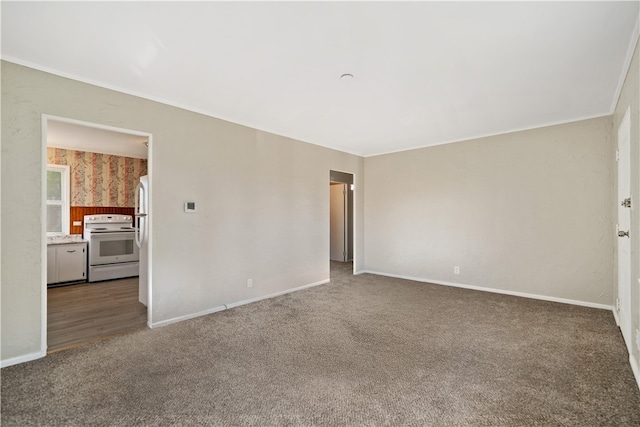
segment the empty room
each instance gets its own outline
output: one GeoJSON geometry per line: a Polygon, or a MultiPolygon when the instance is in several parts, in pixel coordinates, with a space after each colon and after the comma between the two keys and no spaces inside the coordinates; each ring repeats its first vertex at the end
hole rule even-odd
{"type": "Polygon", "coordinates": [[[521,426],[640,426],[640,2],[1,2],[1,96],[0,363],[2,425],[128,426],[133,425],[333,426],[338,425],[521,426]]]}

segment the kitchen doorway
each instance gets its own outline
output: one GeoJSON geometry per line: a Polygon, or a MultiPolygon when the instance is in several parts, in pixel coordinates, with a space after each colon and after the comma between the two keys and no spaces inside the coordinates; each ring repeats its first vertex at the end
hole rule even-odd
{"type": "Polygon", "coordinates": [[[329,258],[331,262],[352,263],[354,258],[355,200],[354,193],[355,189],[354,184],[354,175],[350,173],[332,170],[330,170],[329,191],[330,189],[330,251],[329,258]]]}
{"type": "MultiPolygon", "coordinates": [[[[42,322],[42,347],[51,351],[98,340],[150,325],[152,321],[152,297],[150,254],[151,250],[151,221],[148,217],[148,234],[145,263],[140,260],[137,271],[146,270],[136,278],[126,274],[103,281],[92,280],[88,254],[91,245],[87,245],[84,217],[117,214],[134,224],[134,202],[137,197],[136,188],[141,176],[147,176],[151,182],[151,166],[152,134],[138,131],[42,114],[43,186],[43,246],[47,252],[43,256],[43,275],[48,279],[43,281],[42,322]],[[58,176],[49,172],[53,164],[66,166],[68,173],[66,184],[58,184],[58,176]],[[146,279],[144,284],[138,279],[143,275],[146,279]]],[[[148,202],[152,195],[147,191],[148,202]]]]}

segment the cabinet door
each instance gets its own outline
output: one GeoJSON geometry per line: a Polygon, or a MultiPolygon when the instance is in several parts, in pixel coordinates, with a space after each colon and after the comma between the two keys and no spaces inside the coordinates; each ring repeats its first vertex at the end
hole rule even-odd
{"type": "Polygon", "coordinates": [[[67,245],[58,245],[56,254],[57,260],[57,264],[58,282],[63,282],[81,280],[86,278],[86,244],[67,244],[67,245]]]}
{"type": "Polygon", "coordinates": [[[56,250],[56,246],[47,246],[47,284],[56,283],[57,281],[57,271],[56,250]]]}

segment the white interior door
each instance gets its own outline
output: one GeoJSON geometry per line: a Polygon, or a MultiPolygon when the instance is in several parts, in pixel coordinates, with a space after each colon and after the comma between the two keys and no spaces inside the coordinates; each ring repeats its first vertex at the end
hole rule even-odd
{"type": "Polygon", "coordinates": [[[621,331],[629,352],[631,349],[631,300],[630,296],[631,284],[631,262],[630,225],[631,216],[630,181],[630,110],[628,109],[618,130],[618,228],[617,246],[618,252],[618,301],[617,308],[621,331]]]}
{"type": "Polygon", "coordinates": [[[336,261],[346,262],[347,251],[346,242],[346,234],[347,230],[346,217],[347,210],[346,200],[347,196],[346,191],[346,184],[336,184],[332,183],[330,186],[330,259],[336,261]]]}

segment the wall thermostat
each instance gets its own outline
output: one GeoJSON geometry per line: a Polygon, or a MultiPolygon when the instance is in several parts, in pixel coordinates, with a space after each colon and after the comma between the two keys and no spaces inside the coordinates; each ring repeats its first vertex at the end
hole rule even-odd
{"type": "Polygon", "coordinates": [[[184,205],[184,209],[186,213],[191,213],[196,212],[196,203],[194,202],[185,202],[184,205]]]}

